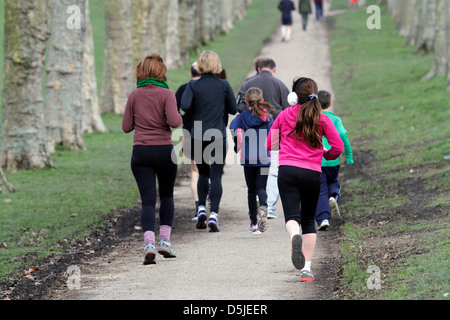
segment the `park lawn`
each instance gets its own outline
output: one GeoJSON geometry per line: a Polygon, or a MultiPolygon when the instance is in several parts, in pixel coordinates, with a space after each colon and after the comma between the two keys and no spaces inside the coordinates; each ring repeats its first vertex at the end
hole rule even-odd
{"type": "MultiPolygon", "coordinates": [[[[10,194],[0,194],[0,285],[14,281],[22,270],[46,261],[54,254],[63,252],[68,245],[88,236],[108,223],[116,209],[133,208],[137,203],[139,195],[130,167],[130,161],[132,146],[132,134],[126,135],[121,131],[121,115],[103,114],[103,121],[110,132],[103,134],[99,133],[87,134],[84,138],[87,150],[80,152],[70,152],[59,148],[51,157],[56,168],[50,169],[7,173],[8,180],[16,187],[17,191],[10,194]]],[[[213,42],[191,54],[191,61],[196,60],[198,53],[205,49],[216,51],[221,57],[232,87],[236,90],[245,78],[249,70],[253,69],[253,60],[279,23],[279,15],[272,0],[259,0],[251,2],[246,19],[237,22],[235,28],[226,35],[221,35],[213,42]]],[[[104,0],[91,0],[91,18],[94,32],[96,63],[96,69],[100,92],[103,69],[104,23],[103,15],[104,0]]],[[[182,84],[190,80],[188,73],[190,64],[180,69],[168,71],[169,85],[174,92],[182,84]]],[[[0,40],[3,36],[3,20],[0,20],[0,40]]],[[[3,1],[0,1],[0,18],[3,12],[3,1]]],[[[0,71],[4,60],[0,59],[0,71]]],[[[0,58],[3,52],[0,48],[0,58]]]]}
{"type": "Polygon", "coordinates": [[[341,116],[348,132],[355,158],[356,170],[345,165],[341,179],[342,186],[341,209],[344,215],[340,238],[341,253],[340,292],[343,299],[448,299],[450,250],[448,238],[450,198],[450,161],[443,159],[450,153],[450,92],[445,90],[447,80],[443,77],[427,81],[420,81],[432,66],[432,55],[412,55],[413,48],[404,46],[405,39],[398,36],[394,23],[382,7],[381,30],[369,30],[366,26],[366,21],[369,16],[364,10],[353,10],[332,19],[331,50],[334,69],[333,85],[336,95],[336,113],[341,116]],[[367,280],[371,275],[367,270],[370,265],[378,266],[381,273],[381,289],[369,290],[367,280]]]}

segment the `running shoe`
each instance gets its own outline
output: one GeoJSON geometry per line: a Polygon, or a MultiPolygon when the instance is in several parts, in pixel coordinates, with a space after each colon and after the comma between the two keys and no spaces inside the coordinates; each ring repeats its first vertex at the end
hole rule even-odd
{"type": "Polygon", "coordinates": [[[302,236],[299,234],[297,234],[293,236],[292,241],[291,258],[295,268],[298,270],[304,269],[303,268],[305,264],[305,258],[302,249],[302,236]]]}
{"type": "Polygon", "coordinates": [[[278,218],[277,214],[276,214],[273,212],[268,212],[267,214],[267,218],[270,219],[276,219],[278,218]]]}
{"type": "Polygon", "coordinates": [[[176,255],[172,247],[170,242],[164,240],[160,240],[158,249],[158,253],[164,256],[164,258],[176,258],[176,255]]]}
{"type": "Polygon", "coordinates": [[[303,282],[314,281],[314,277],[311,271],[305,270],[301,270],[300,273],[300,281],[303,282]]]}
{"type": "Polygon", "coordinates": [[[329,204],[331,211],[331,215],[332,219],[340,219],[341,217],[340,211],[339,208],[337,201],[334,197],[330,197],[329,200],[329,204]]]}
{"type": "Polygon", "coordinates": [[[209,232],[219,232],[218,217],[217,213],[211,212],[210,217],[209,215],[208,226],[210,228],[209,232]]]}
{"type": "Polygon", "coordinates": [[[328,220],[326,218],[325,221],[324,219],[318,227],[319,232],[320,231],[324,231],[327,230],[327,229],[330,225],[328,220]]]}
{"type": "Polygon", "coordinates": [[[257,224],[251,224],[249,228],[250,232],[253,236],[257,236],[261,234],[261,231],[259,231],[258,226],[257,224]]]}
{"type": "Polygon", "coordinates": [[[205,210],[203,209],[199,209],[198,215],[197,218],[196,228],[199,229],[206,229],[206,224],[205,222],[207,218],[207,214],[205,210]]]}
{"type": "Polygon", "coordinates": [[[267,223],[267,207],[265,206],[261,206],[259,212],[260,219],[258,222],[258,228],[260,232],[264,232],[266,231],[268,226],[267,223]]]}
{"type": "Polygon", "coordinates": [[[142,264],[147,265],[152,264],[156,264],[155,260],[156,252],[155,246],[151,243],[147,244],[144,250],[144,256],[145,254],[144,263],[142,264]]]}

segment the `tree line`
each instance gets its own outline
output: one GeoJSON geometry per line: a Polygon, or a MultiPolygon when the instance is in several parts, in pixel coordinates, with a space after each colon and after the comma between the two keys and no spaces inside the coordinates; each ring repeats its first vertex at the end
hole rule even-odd
{"type": "Polygon", "coordinates": [[[381,0],[380,3],[386,4],[389,15],[394,19],[399,35],[406,38],[405,44],[414,48],[412,53],[419,54],[433,54],[433,62],[428,73],[423,76],[422,80],[428,80],[437,77],[447,77],[447,85],[446,89],[450,91],[450,0],[381,0]]]}
{"type": "Polygon", "coordinates": [[[108,132],[101,118],[102,113],[123,113],[128,96],[135,87],[133,68],[144,55],[155,52],[163,57],[168,68],[177,68],[189,62],[190,52],[230,30],[236,21],[244,17],[251,0],[105,0],[105,43],[103,76],[101,92],[98,94],[95,66],[93,32],[90,20],[89,0],[47,0],[39,1],[17,0],[5,0],[4,55],[4,73],[0,165],[0,192],[8,192],[15,189],[6,179],[2,168],[9,172],[48,167],[53,167],[51,156],[57,145],[69,150],[84,150],[83,134],[93,132],[108,132]]]}

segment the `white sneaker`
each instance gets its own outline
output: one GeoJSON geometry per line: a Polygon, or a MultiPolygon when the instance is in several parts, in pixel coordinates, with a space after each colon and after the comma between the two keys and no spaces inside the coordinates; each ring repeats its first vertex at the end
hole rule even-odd
{"type": "Polygon", "coordinates": [[[325,231],[330,225],[328,220],[326,218],[325,221],[324,219],[318,227],[318,230],[323,231],[325,231]]]}
{"type": "Polygon", "coordinates": [[[263,234],[259,230],[257,225],[250,225],[249,229],[252,236],[257,236],[263,234]]]}
{"type": "Polygon", "coordinates": [[[210,228],[209,232],[217,232],[221,231],[219,229],[218,218],[218,214],[214,212],[211,212],[209,218],[208,223],[208,227],[210,228]]]}

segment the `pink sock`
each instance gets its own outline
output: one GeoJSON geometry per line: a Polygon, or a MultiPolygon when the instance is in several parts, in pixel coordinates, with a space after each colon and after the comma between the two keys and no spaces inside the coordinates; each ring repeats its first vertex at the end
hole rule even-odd
{"type": "Polygon", "coordinates": [[[160,240],[164,240],[165,241],[170,242],[171,229],[173,229],[169,226],[165,225],[161,225],[160,228],[160,240]]]}
{"type": "Polygon", "coordinates": [[[146,231],[144,234],[144,241],[145,245],[148,245],[150,243],[155,244],[155,233],[152,231],[146,231]]]}

